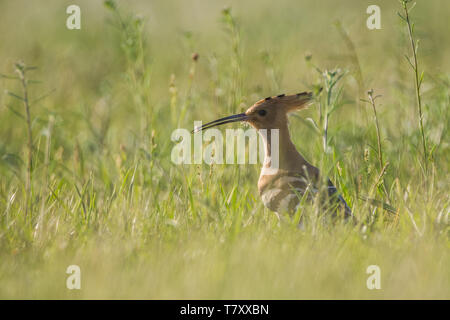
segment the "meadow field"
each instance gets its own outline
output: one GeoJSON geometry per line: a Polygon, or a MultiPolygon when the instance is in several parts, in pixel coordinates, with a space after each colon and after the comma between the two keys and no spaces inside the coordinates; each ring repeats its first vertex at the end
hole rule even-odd
{"type": "MultiPolygon", "coordinates": [[[[420,1],[408,13],[410,33],[402,2],[389,0],[217,1],[196,0],[184,1],[50,1],[0,0],[0,299],[446,299],[450,299],[449,150],[450,94],[450,2],[442,0],[420,1]],[[281,221],[260,202],[257,185],[261,164],[173,164],[171,132],[179,128],[193,129],[195,120],[209,121],[245,110],[259,99],[284,93],[289,94],[310,90],[319,94],[311,106],[290,116],[290,133],[295,144],[307,160],[328,174],[356,215],[359,225],[320,223],[320,206],[308,203],[293,217],[281,221]],[[81,8],[81,29],[68,30],[66,8],[74,3],[81,8]],[[370,30],[366,25],[368,5],[380,6],[381,29],[370,30]],[[67,289],[68,270],[71,265],[80,266],[81,289],[67,289]],[[373,264],[380,268],[381,289],[369,289],[367,268],[373,264]],[[299,215],[310,218],[304,230],[296,228],[299,215]]],[[[220,129],[243,127],[232,123],[220,129]]]]}

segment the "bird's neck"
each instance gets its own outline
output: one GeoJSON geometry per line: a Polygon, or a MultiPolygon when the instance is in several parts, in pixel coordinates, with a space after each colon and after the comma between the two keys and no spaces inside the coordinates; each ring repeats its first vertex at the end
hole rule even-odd
{"type": "Polygon", "coordinates": [[[307,161],[302,157],[291,140],[287,124],[277,129],[268,129],[264,132],[260,131],[264,143],[265,151],[265,159],[263,169],[266,168],[280,169],[290,171],[296,171],[304,165],[308,165],[307,161]]]}

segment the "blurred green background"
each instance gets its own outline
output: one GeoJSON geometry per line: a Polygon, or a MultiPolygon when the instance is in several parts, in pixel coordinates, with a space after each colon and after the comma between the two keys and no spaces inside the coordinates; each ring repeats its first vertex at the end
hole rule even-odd
{"type": "MultiPolygon", "coordinates": [[[[449,2],[444,0],[420,1],[411,13],[418,45],[419,70],[425,72],[422,93],[426,139],[431,152],[429,170],[424,171],[413,74],[404,55],[412,55],[406,27],[396,12],[403,9],[398,1],[199,1],[86,1],[17,1],[0,1],[0,74],[14,75],[14,65],[19,59],[38,69],[27,72],[29,79],[40,81],[29,86],[29,97],[40,100],[31,105],[33,144],[33,210],[25,217],[26,142],[27,134],[23,104],[7,92],[23,95],[20,82],[0,77],[0,298],[285,298],[449,298],[449,142],[448,138],[450,65],[449,2]],[[345,75],[340,82],[339,107],[329,119],[330,155],[323,152],[321,138],[305,118],[319,122],[317,105],[290,117],[292,137],[301,153],[316,166],[327,159],[334,164],[325,168],[368,231],[363,233],[349,226],[311,226],[301,233],[291,224],[279,224],[273,213],[263,208],[256,187],[260,165],[177,166],[170,161],[172,131],[178,128],[192,129],[194,120],[210,121],[243,110],[265,96],[302,92],[322,84],[323,79],[314,66],[323,71],[339,69],[345,75]],[[376,134],[371,106],[360,101],[372,87],[379,97],[377,107],[385,161],[389,162],[384,178],[386,190],[380,186],[376,149],[376,134]],[[79,264],[82,271],[82,291],[69,291],[65,286],[67,265],[79,264]],[[381,265],[383,290],[367,290],[365,269],[371,264],[381,265]],[[73,3],[81,7],[81,30],[66,29],[66,8],[73,3]],[[366,8],[373,3],[381,7],[381,30],[368,30],[366,8]],[[365,194],[398,209],[394,216],[359,199],[365,194]]],[[[303,214],[314,214],[315,207],[306,208],[303,214]]]]}

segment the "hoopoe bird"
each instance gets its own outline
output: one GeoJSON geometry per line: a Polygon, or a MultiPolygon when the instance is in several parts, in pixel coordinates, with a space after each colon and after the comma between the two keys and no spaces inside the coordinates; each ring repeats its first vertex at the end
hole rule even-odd
{"type": "MultiPolygon", "coordinates": [[[[266,98],[257,102],[243,113],[229,116],[207,123],[194,129],[194,133],[209,128],[233,122],[247,122],[259,132],[264,143],[265,151],[265,157],[258,183],[258,190],[265,207],[278,214],[289,213],[295,213],[301,204],[304,196],[311,201],[318,192],[322,179],[319,169],[310,164],[297,150],[294,144],[291,140],[288,128],[288,113],[302,109],[312,102],[312,93],[304,92],[293,95],[280,95],[266,98]],[[278,152],[278,163],[274,169],[272,165],[274,151],[278,152]],[[273,129],[277,129],[278,141],[272,141],[273,129]]],[[[353,217],[351,210],[330,180],[326,178],[326,208],[330,208],[334,216],[342,212],[345,219],[353,217]]]]}

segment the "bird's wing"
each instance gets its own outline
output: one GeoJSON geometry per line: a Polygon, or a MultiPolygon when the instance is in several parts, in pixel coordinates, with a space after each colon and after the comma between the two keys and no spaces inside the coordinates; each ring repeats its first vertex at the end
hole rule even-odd
{"type": "Polygon", "coordinates": [[[328,195],[330,199],[330,201],[335,202],[337,202],[344,208],[345,218],[351,217],[353,216],[352,212],[350,208],[344,199],[341,194],[339,194],[337,189],[329,179],[328,180],[328,195]]]}

